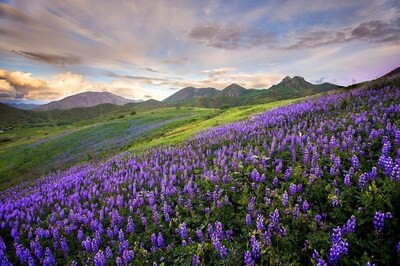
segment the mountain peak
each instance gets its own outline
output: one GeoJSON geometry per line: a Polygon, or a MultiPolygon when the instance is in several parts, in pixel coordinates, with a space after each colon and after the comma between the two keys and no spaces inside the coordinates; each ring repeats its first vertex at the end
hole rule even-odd
{"type": "Polygon", "coordinates": [[[44,111],[52,110],[57,109],[70,109],[80,107],[90,107],[98,105],[107,103],[117,105],[123,105],[129,103],[133,101],[111,93],[106,91],[100,92],[88,91],[69,96],[58,101],[54,101],[36,108],[35,110],[44,111]]]}
{"type": "Polygon", "coordinates": [[[209,87],[203,88],[185,87],[162,101],[167,102],[180,102],[184,101],[193,100],[194,98],[211,97],[215,96],[218,94],[218,90],[214,88],[209,87]]]}
{"type": "Polygon", "coordinates": [[[229,89],[237,88],[244,89],[244,88],[236,83],[233,83],[224,88],[224,90],[229,89]]]}
{"type": "Polygon", "coordinates": [[[284,77],[286,78],[281,79],[283,80],[277,85],[280,85],[286,87],[292,87],[294,88],[306,86],[312,83],[307,82],[303,77],[299,76],[295,76],[292,78],[291,78],[288,76],[284,77]]]}
{"type": "Polygon", "coordinates": [[[247,90],[243,87],[235,83],[233,83],[223,89],[220,93],[223,96],[228,96],[233,97],[240,96],[246,93],[247,90]]]}
{"type": "Polygon", "coordinates": [[[305,79],[303,77],[299,76],[295,76],[291,79],[293,80],[294,78],[294,80],[305,81],[305,79]]]}

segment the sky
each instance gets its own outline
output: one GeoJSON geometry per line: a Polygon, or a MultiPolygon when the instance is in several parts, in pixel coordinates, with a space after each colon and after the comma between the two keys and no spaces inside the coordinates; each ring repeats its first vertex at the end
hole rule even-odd
{"type": "Polygon", "coordinates": [[[185,86],[223,88],[232,83],[237,83],[247,88],[265,89],[280,82],[284,76],[301,76],[313,83],[329,82],[345,85],[376,78],[400,66],[400,0],[344,0],[248,1],[228,0],[181,1],[79,0],[60,1],[46,0],[0,0],[0,101],[14,101],[44,103],[85,91],[108,91],[130,99],[164,99],[185,86]]]}

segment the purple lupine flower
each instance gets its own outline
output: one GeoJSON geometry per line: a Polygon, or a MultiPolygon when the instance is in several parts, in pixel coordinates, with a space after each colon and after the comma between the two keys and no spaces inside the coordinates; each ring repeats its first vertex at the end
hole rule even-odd
{"type": "Polygon", "coordinates": [[[128,218],[127,229],[126,227],[126,232],[129,234],[133,232],[134,232],[134,224],[131,216],[129,216],[128,218]]]}
{"type": "Polygon", "coordinates": [[[286,190],[285,190],[282,196],[282,205],[285,207],[289,206],[288,205],[288,194],[286,190]]]}
{"type": "Polygon", "coordinates": [[[262,214],[260,212],[257,216],[256,224],[257,230],[263,231],[264,227],[263,220],[264,222],[264,218],[262,214]]]}
{"type": "Polygon", "coordinates": [[[358,181],[358,186],[360,189],[364,189],[366,186],[366,176],[365,174],[361,174],[358,181]]]}
{"type": "Polygon", "coordinates": [[[275,170],[276,173],[280,173],[282,170],[283,166],[282,165],[282,161],[279,161],[279,162],[276,167],[275,170]]]}
{"type": "Polygon", "coordinates": [[[335,136],[332,135],[332,136],[329,142],[330,148],[333,149],[337,147],[338,147],[338,143],[335,137],[335,136]]]}
{"type": "Polygon", "coordinates": [[[199,238],[200,242],[204,242],[204,237],[203,232],[199,229],[197,229],[196,232],[197,237],[199,238]]]}
{"type": "Polygon", "coordinates": [[[78,236],[77,234],[78,238],[78,240],[81,244],[82,243],[84,236],[83,230],[81,227],[78,232],[78,236]]]}
{"type": "Polygon", "coordinates": [[[102,266],[106,265],[106,258],[103,251],[101,250],[99,250],[96,254],[94,258],[94,265],[97,266],[102,266]]]}
{"type": "Polygon", "coordinates": [[[339,204],[339,200],[337,196],[335,194],[332,199],[332,207],[334,207],[334,208],[338,206],[339,204]]]}
{"type": "Polygon", "coordinates": [[[251,179],[255,182],[260,182],[260,175],[258,171],[256,170],[258,169],[253,169],[253,171],[251,173],[251,179]]]}
{"type": "Polygon", "coordinates": [[[356,220],[355,216],[352,215],[350,218],[342,228],[342,232],[343,234],[347,234],[355,232],[356,224],[356,220]]]}
{"type": "Polygon", "coordinates": [[[298,184],[297,187],[297,193],[302,193],[303,189],[303,184],[298,184]]]}
{"type": "Polygon", "coordinates": [[[115,265],[120,266],[124,265],[123,264],[122,258],[121,257],[117,257],[115,261],[115,265]]]}
{"type": "Polygon", "coordinates": [[[318,251],[317,251],[314,249],[312,257],[316,262],[317,264],[317,266],[327,266],[327,262],[326,264],[325,260],[322,259],[319,254],[318,251]]]}
{"type": "Polygon", "coordinates": [[[224,236],[222,223],[218,221],[216,221],[215,224],[215,231],[219,239],[222,239],[224,236]]]}
{"type": "Polygon", "coordinates": [[[299,208],[298,204],[296,204],[293,209],[293,213],[292,213],[294,221],[295,220],[297,220],[299,215],[300,208],[299,208]]]}
{"type": "Polygon", "coordinates": [[[253,261],[252,253],[250,251],[246,251],[244,254],[244,262],[246,266],[254,266],[255,264],[254,259],[253,261]]]}
{"type": "Polygon", "coordinates": [[[251,223],[251,218],[250,214],[246,214],[246,220],[245,218],[246,222],[246,226],[250,227],[248,226],[250,226],[252,222],[251,223]]]}
{"type": "Polygon", "coordinates": [[[256,199],[255,197],[251,197],[248,204],[248,212],[251,213],[254,211],[254,207],[256,199]]]}
{"type": "Polygon", "coordinates": [[[294,170],[290,167],[289,167],[285,170],[284,177],[284,181],[287,182],[292,175],[293,171],[294,170]]]}
{"type": "Polygon", "coordinates": [[[352,165],[352,167],[356,170],[358,170],[360,167],[360,165],[358,157],[355,155],[353,155],[351,159],[352,165]]]}
{"type": "Polygon", "coordinates": [[[200,264],[200,259],[198,255],[193,255],[192,260],[192,266],[200,266],[201,262],[200,264]]]}
{"type": "Polygon", "coordinates": [[[151,243],[153,247],[156,247],[157,245],[157,238],[155,233],[152,233],[150,239],[151,239],[151,243]]]}
{"type": "Polygon", "coordinates": [[[180,226],[180,234],[182,239],[186,239],[188,236],[186,227],[186,223],[181,223],[180,226]]]}
{"type": "MultiPolygon", "coordinates": [[[[400,162],[396,162],[392,169],[390,178],[391,178],[392,181],[396,182],[400,180],[400,162]]],[[[400,161],[399,158],[398,161],[400,161]]]]}
{"type": "Polygon", "coordinates": [[[111,248],[108,246],[106,247],[105,256],[107,260],[112,258],[113,256],[111,248]]]}
{"type": "Polygon", "coordinates": [[[344,184],[347,188],[348,187],[351,185],[351,178],[350,174],[345,174],[344,180],[344,184]]]}
{"type": "Polygon", "coordinates": [[[69,247],[64,236],[62,236],[60,241],[61,243],[61,249],[64,254],[68,254],[69,250],[69,247]]]}
{"type": "Polygon", "coordinates": [[[332,245],[330,249],[329,259],[333,265],[337,264],[342,254],[347,254],[348,250],[348,243],[344,240],[342,238],[342,231],[340,227],[333,228],[333,232],[331,238],[332,245]]]}
{"type": "Polygon", "coordinates": [[[134,251],[132,250],[125,249],[122,256],[125,263],[126,264],[128,264],[134,259],[135,255],[134,251]]]}
{"type": "Polygon", "coordinates": [[[309,208],[309,202],[308,204],[307,200],[304,200],[302,204],[302,209],[304,213],[308,213],[307,212],[309,208]]]}
{"type": "Polygon", "coordinates": [[[260,245],[255,236],[253,235],[250,240],[250,245],[252,249],[252,254],[255,259],[259,259],[261,254],[260,253],[260,245]]]}
{"type": "Polygon", "coordinates": [[[278,187],[279,183],[279,181],[277,177],[274,177],[273,182],[273,187],[278,187]]]}
{"type": "Polygon", "coordinates": [[[230,241],[232,240],[233,232],[233,231],[229,229],[230,230],[226,230],[225,235],[227,240],[230,241]]]}
{"type": "Polygon", "coordinates": [[[49,265],[55,265],[56,263],[55,259],[52,254],[49,248],[47,247],[45,250],[45,257],[43,263],[45,265],[51,266],[49,265]]]}
{"type": "Polygon", "coordinates": [[[389,176],[390,176],[392,171],[393,165],[393,159],[390,157],[386,155],[381,155],[378,161],[378,166],[382,169],[383,169],[386,175],[389,176]]]}
{"type": "Polygon", "coordinates": [[[400,253],[400,242],[398,242],[396,248],[397,246],[397,252],[400,253]]]}
{"type": "Polygon", "coordinates": [[[279,225],[280,217],[278,209],[276,209],[272,212],[271,212],[269,216],[271,224],[275,227],[277,227],[279,225]]]}
{"type": "Polygon", "coordinates": [[[223,245],[220,249],[220,255],[223,261],[224,259],[225,261],[227,254],[227,248],[224,246],[223,245]]]}
{"type": "Polygon", "coordinates": [[[270,245],[272,244],[271,237],[271,233],[272,229],[271,225],[268,225],[268,229],[262,233],[262,240],[264,245],[270,245]]]}
{"type": "Polygon", "coordinates": [[[372,129],[369,136],[369,139],[376,139],[378,136],[378,131],[376,129],[372,129]]]}
{"type": "Polygon", "coordinates": [[[295,195],[297,190],[297,186],[295,184],[291,183],[289,189],[290,195],[293,196],[295,195]]]}
{"type": "Polygon", "coordinates": [[[321,224],[322,223],[321,218],[322,218],[321,215],[317,214],[315,216],[315,222],[316,220],[317,224],[321,224]]]}
{"type": "Polygon", "coordinates": [[[157,245],[159,248],[163,247],[164,243],[164,241],[163,236],[161,232],[159,232],[157,238],[157,245]]]}
{"type": "Polygon", "coordinates": [[[376,231],[383,231],[384,229],[384,225],[385,219],[389,219],[393,218],[392,214],[389,212],[384,213],[380,212],[376,212],[374,216],[374,219],[373,224],[376,231]]]}

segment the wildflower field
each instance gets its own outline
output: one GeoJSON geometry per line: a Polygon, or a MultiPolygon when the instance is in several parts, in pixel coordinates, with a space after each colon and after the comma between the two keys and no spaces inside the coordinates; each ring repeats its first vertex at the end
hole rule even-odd
{"type": "Polygon", "coordinates": [[[40,179],[31,187],[15,187],[0,194],[0,261],[3,265],[228,265],[396,265],[400,260],[400,89],[391,85],[373,89],[357,89],[279,107],[244,121],[209,129],[178,145],[154,148],[140,155],[121,154],[102,164],[86,164],[40,179]]]}

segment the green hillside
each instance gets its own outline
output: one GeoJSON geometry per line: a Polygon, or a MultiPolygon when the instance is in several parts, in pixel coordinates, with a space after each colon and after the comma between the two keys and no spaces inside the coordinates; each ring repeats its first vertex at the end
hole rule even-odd
{"type": "Polygon", "coordinates": [[[4,142],[0,145],[0,188],[5,188],[34,176],[39,176],[50,172],[65,169],[72,165],[89,160],[99,160],[108,155],[128,149],[132,145],[145,142],[153,138],[157,138],[166,132],[181,126],[198,121],[203,121],[216,115],[221,111],[212,109],[190,108],[169,108],[140,113],[133,115],[122,115],[113,120],[106,119],[100,122],[89,125],[68,125],[56,127],[23,128],[2,132],[2,138],[12,140],[4,142]]]}

